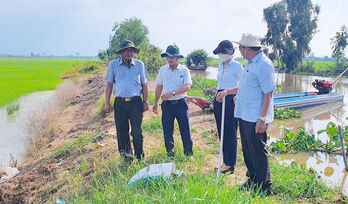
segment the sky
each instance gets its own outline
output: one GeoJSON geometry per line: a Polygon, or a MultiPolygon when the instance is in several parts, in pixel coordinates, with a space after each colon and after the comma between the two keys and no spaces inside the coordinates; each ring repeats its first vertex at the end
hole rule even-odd
{"type": "MultiPolygon", "coordinates": [[[[107,48],[114,24],[133,17],[140,18],[145,26],[149,29],[149,38],[151,43],[165,50],[168,45],[175,43],[179,47],[182,54],[186,55],[195,49],[205,49],[210,56],[214,56],[212,52],[221,40],[239,41],[243,32],[262,36],[266,35],[267,25],[263,18],[263,9],[280,0],[245,0],[239,1],[223,0],[116,0],[5,0],[0,4],[0,54],[25,55],[30,55],[31,52],[51,55],[74,55],[78,52],[80,56],[96,56],[99,50],[107,48]]],[[[313,54],[319,57],[330,56],[332,52],[330,40],[344,23],[348,27],[348,0],[312,0],[313,3],[321,6],[321,11],[319,15],[318,30],[310,44],[313,54]]],[[[239,57],[239,51],[234,56],[239,57]]]]}

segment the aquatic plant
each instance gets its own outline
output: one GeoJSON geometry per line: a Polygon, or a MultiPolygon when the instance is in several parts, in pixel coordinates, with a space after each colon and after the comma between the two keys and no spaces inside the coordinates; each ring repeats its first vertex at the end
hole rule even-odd
{"type": "MultiPolygon", "coordinates": [[[[303,127],[298,127],[296,134],[285,128],[285,134],[283,138],[275,142],[273,142],[267,147],[271,152],[284,153],[290,152],[309,151],[324,151],[330,153],[341,153],[341,144],[339,136],[338,126],[334,122],[329,122],[326,127],[326,128],[318,131],[317,134],[321,134],[326,133],[329,139],[325,143],[318,139],[314,136],[316,135],[307,133],[303,127]]],[[[344,138],[345,145],[345,149],[348,149],[348,126],[344,126],[342,129],[342,134],[344,138]]]]}
{"type": "Polygon", "coordinates": [[[277,119],[281,120],[293,118],[301,118],[303,115],[301,111],[297,111],[293,109],[287,108],[275,108],[274,111],[274,117],[277,119]]]}

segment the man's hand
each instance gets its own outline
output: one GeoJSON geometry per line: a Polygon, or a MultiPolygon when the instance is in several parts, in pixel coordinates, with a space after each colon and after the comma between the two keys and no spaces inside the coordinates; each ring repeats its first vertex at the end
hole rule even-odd
{"type": "Polygon", "coordinates": [[[105,110],[106,114],[107,113],[111,112],[111,107],[110,103],[106,103],[105,110]]]}
{"type": "Polygon", "coordinates": [[[226,96],[227,95],[227,91],[225,90],[223,91],[221,91],[217,94],[216,99],[218,102],[222,102],[222,101],[225,95],[226,96]]]}
{"type": "Polygon", "coordinates": [[[174,95],[170,92],[167,93],[161,96],[162,101],[165,101],[169,99],[169,98],[173,96],[174,95]]]}
{"type": "Polygon", "coordinates": [[[258,133],[264,133],[266,130],[267,129],[266,122],[261,120],[258,120],[255,127],[255,132],[258,133]]]}
{"type": "Polygon", "coordinates": [[[158,104],[156,102],[153,106],[153,112],[156,114],[158,114],[158,109],[157,111],[158,107],[158,104]]]}
{"type": "Polygon", "coordinates": [[[148,109],[149,111],[148,103],[149,102],[145,101],[143,103],[143,112],[147,111],[148,109]]]}

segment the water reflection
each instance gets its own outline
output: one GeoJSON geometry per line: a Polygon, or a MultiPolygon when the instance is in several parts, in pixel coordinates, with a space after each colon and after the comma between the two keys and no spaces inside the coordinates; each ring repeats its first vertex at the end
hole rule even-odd
{"type": "Polygon", "coordinates": [[[25,130],[25,122],[29,116],[30,112],[34,111],[42,107],[52,99],[54,95],[55,91],[44,91],[34,93],[24,96],[19,99],[20,109],[13,114],[9,116],[7,114],[6,107],[0,108],[0,170],[9,165],[10,161],[10,155],[11,155],[20,162],[23,161],[23,155],[25,148],[26,135],[25,130]]]}
{"type": "Polygon", "coordinates": [[[315,170],[320,177],[331,187],[338,187],[342,188],[344,194],[348,195],[348,184],[347,173],[343,161],[343,157],[339,155],[330,155],[326,153],[320,152],[314,153],[308,153],[286,154],[278,154],[277,157],[281,160],[278,162],[282,163],[289,164],[294,161],[300,164],[306,165],[306,168],[309,169],[311,168],[315,170]]]}

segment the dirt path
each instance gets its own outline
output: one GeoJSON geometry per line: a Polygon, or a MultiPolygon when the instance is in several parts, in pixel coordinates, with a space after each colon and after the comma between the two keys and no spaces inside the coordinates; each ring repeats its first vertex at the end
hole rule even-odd
{"type": "MultiPolygon", "coordinates": [[[[51,129],[52,139],[48,144],[43,144],[36,158],[29,160],[18,166],[20,174],[6,183],[0,184],[0,203],[41,203],[46,202],[54,194],[58,194],[64,187],[64,183],[60,182],[60,175],[73,169],[77,166],[82,159],[82,154],[85,160],[90,161],[91,169],[85,173],[86,178],[93,170],[93,168],[97,168],[95,160],[97,154],[105,159],[118,157],[116,138],[116,132],[112,113],[106,114],[104,118],[100,119],[93,118],[92,116],[96,109],[95,105],[100,97],[104,97],[105,83],[104,78],[106,72],[102,72],[79,80],[76,86],[78,91],[76,97],[64,108],[50,127],[55,127],[51,129]],[[82,153],[77,153],[63,159],[52,156],[57,149],[74,140],[78,136],[82,134],[89,133],[94,134],[96,129],[102,130],[101,135],[105,136],[103,142],[105,146],[101,148],[97,147],[92,143],[84,147],[82,153]]],[[[208,148],[212,150],[210,154],[206,155],[202,171],[205,172],[211,172],[217,166],[218,160],[218,142],[214,118],[212,114],[203,114],[201,110],[193,104],[189,104],[191,129],[196,131],[192,132],[192,137],[194,144],[194,149],[208,148]],[[209,137],[203,136],[208,133],[209,137]]],[[[145,154],[149,154],[151,149],[156,148],[153,144],[163,144],[163,137],[150,137],[144,138],[144,148],[145,154]]],[[[228,176],[234,181],[236,180],[241,183],[245,181],[245,165],[237,160],[237,164],[235,174],[228,176]]],[[[144,121],[148,120],[156,116],[151,110],[144,113],[144,121]]],[[[155,82],[149,82],[149,90],[154,92],[155,86],[155,82]]],[[[239,148],[238,153],[240,157],[241,152],[239,148]]],[[[181,140],[176,136],[176,141],[181,140]]]]}

